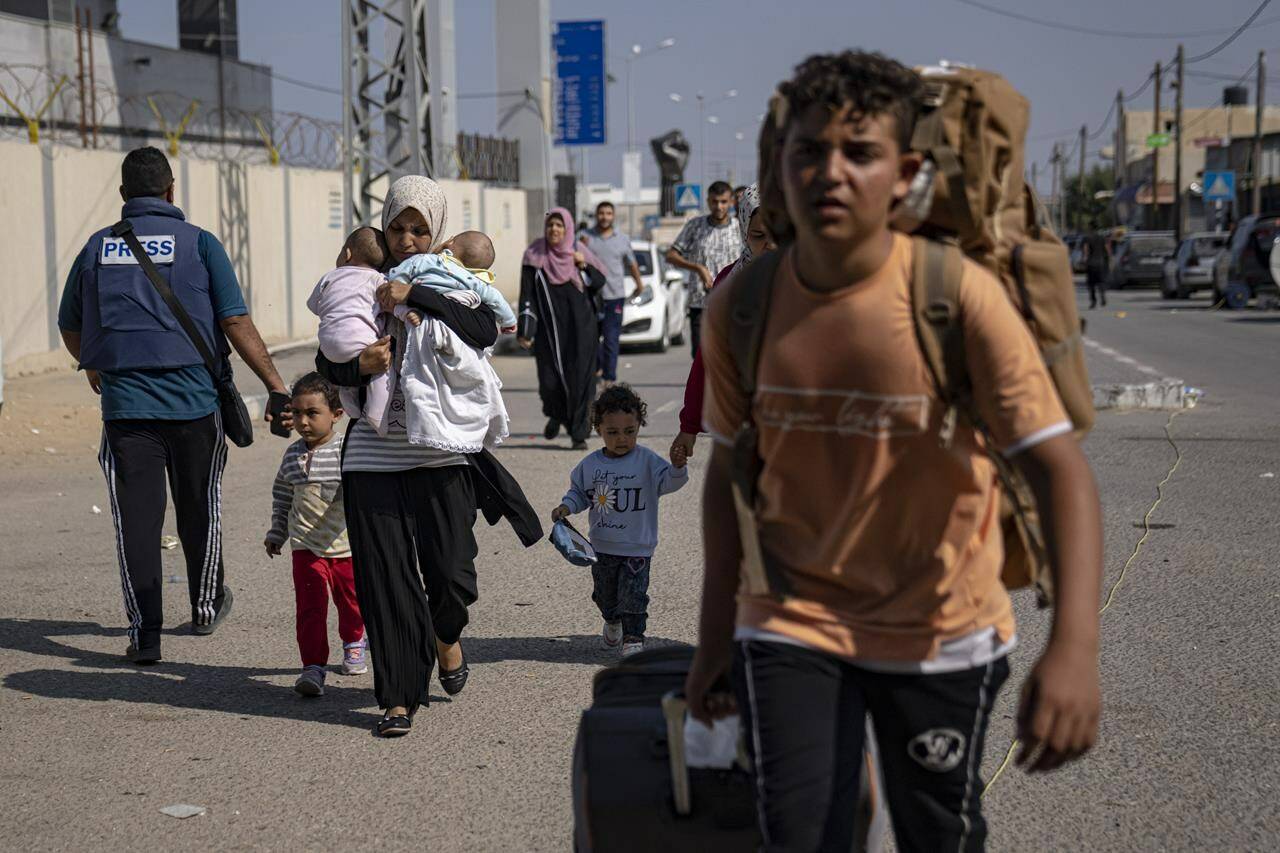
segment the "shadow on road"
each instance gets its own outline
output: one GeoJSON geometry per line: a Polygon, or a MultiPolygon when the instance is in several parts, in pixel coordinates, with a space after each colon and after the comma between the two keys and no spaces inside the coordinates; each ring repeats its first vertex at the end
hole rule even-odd
{"type": "Polygon", "coordinates": [[[1280,316],[1267,316],[1263,317],[1241,317],[1232,319],[1228,322],[1237,323],[1262,324],[1280,324],[1280,316]]]}
{"type": "MultiPolygon", "coordinates": [[[[166,660],[144,670],[126,661],[121,654],[87,651],[53,639],[60,636],[105,636],[119,638],[121,653],[126,645],[125,630],[88,622],[0,618],[0,647],[69,661],[74,667],[91,667],[95,671],[39,669],[7,674],[2,682],[8,688],[44,698],[131,702],[170,708],[214,711],[238,715],[286,719],[368,729],[376,723],[380,716],[358,710],[375,704],[370,687],[341,687],[342,676],[330,677],[323,699],[314,702],[298,696],[289,688],[269,683],[261,678],[292,674],[297,670],[193,664],[166,660]]],[[[432,702],[449,700],[432,696],[432,702]]]]}
{"type": "MultiPolygon", "coordinates": [[[[508,661],[525,661],[547,663],[563,663],[605,666],[618,662],[618,650],[602,649],[600,634],[585,635],[565,635],[558,637],[464,637],[462,642],[468,661],[472,663],[492,663],[508,661]]],[[[645,641],[646,648],[684,646],[688,644],[660,637],[647,637],[645,641]]]]}

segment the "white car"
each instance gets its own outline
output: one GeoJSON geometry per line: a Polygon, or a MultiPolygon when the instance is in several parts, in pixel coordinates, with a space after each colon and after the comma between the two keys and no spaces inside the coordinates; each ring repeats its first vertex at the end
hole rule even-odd
{"type": "Polygon", "coordinates": [[[627,289],[622,321],[620,344],[624,346],[646,346],[663,353],[671,344],[683,344],[687,322],[687,296],[682,272],[667,265],[657,246],[648,241],[632,241],[632,248],[645,287],[638,297],[634,295],[635,289],[634,280],[629,276],[625,278],[627,289]]]}

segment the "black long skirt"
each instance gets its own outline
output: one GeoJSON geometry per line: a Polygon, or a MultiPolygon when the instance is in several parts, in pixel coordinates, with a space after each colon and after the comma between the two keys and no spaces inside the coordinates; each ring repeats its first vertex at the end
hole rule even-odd
{"type": "Polygon", "coordinates": [[[356,591],[368,638],[377,704],[384,709],[404,705],[411,714],[426,701],[436,659],[435,639],[447,644],[457,642],[468,620],[468,607],[478,596],[475,563],[477,546],[472,529],[476,518],[475,492],[468,465],[389,472],[346,472],[343,476],[344,505],[351,547],[356,591]]]}
{"type": "Polygon", "coordinates": [[[584,440],[591,434],[590,408],[595,396],[599,337],[599,324],[596,307],[590,296],[571,284],[548,286],[539,281],[537,297],[539,328],[534,344],[540,396],[544,415],[564,425],[574,441],[584,440]]]}

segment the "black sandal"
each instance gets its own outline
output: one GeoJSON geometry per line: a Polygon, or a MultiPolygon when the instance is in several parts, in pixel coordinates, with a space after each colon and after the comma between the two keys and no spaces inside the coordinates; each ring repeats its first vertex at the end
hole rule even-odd
{"type": "Polygon", "coordinates": [[[462,662],[456,669],[446,670],[442,665],[439,669],[439,680],[446,693],[450,696],[458,695],[464,688],[468,680],[469,670],[465,655],[465,650],[462,650],[462,662]]]}
{"type": "Polygon", "coordinates": [[[383,717],[376,726],[376,733],[381,737],[387,738],[403,736],[411,732],[412,721],[409,715],[393,715],[383,717]]]}

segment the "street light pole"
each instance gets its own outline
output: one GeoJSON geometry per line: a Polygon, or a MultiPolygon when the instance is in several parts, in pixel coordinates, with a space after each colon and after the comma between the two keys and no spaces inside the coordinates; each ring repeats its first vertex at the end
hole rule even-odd
{"type": "MultiPolygon", "coordinates": [[[[627,146],[626,150],[629,154],[635,150],[634,139],[634,107],[632,83],[632,76],[633,64],[637,60],[674,46],[677,40],[670,37],[663,40],[653,47],[647,50],[636,44],[632,45],[630,54],[625,58],[627,82],[626,86],[627,96],[627,146]]],[[[634,218],[635,202],[628,202],[628,213],[629,231],[633,233],[635,229],[634,218]]]]}

